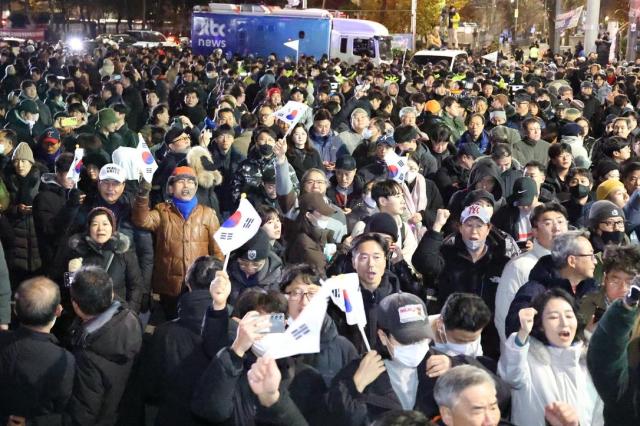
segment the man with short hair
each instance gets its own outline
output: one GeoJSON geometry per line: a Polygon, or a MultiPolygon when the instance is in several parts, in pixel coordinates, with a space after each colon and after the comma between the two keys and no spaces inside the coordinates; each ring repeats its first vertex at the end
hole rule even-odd
{"type": "Polygon", "coordinates": [[[37,104],[33,100],[25,99],[20,102],[15,108],[7,113],[5,129],[10,129],[17,133],[17,141],[28,143],[32,148],[35,147],[35,140],[44,132],[45,128],[39,119],[39,109],[37,104]]]}
{"type": "Polygon", "coordinates": [[[522,128],[524,132],[524,138],[513,146],[513,157],[521,164],[525,164],[531,161],[537,161],[543,164],[547,164],[549,160],[548,153],[549,143],[541,139],[541,131],[540,120],[535,117],[530,117],[522,121],[522,128]]]}
{"type": "Polygon", "coordinates": [[[358,175],[356,175],[357,168],[355,159],[350,155],[345,155],[337,159],[335,173],[330,179],[326,194],[331,202],[342,209],[346,214],[350,213],[353,206],[361,200],[363,183],[358,175]]]}
{"type": "Polygon", "coordinates": [[[364,130],[369,126],[369,115],[366,110],[360,108],[356,108],[351,112],[350,123],[350,128],[338,134],[339,137],[343,142],[347,150],[350,155],[354,152],[355,148],[362,142],[364,130]]]}
{"type": "Polygon", "coordinates": [[[312,127],[309,131],[309,140],[314,148],[320,153],[320,157],[323,163],[323,167],[329,175],[334,171],[337,158],[350,152],[336,132],[332,130],[331,125],[332,115],[327,109],[320,109],[315,113],[312,127]]]}
{"type": "Polygon", "coordinates": [[[0,420],[5,424],[63,424],[62,419],[72,393],[75,371],[75,361],[71,353],[61,347],[57,339],[50,332],[56,320],[62,314],[61,298],[58,285],[45,277],[36,277],[21,283],[15,294],[15,310],[20,326],[14,331],[0,332],[0,401],[0,420]],[[8,420],[9,416],[13,416],[16,423],[8,420]]]}
{"type": "Polygon", "coordinates": [[[578,302],[587,294],[598,289],[598,283],[593,279],[596,265],[596,257],[587,232],[583,231],[568,231],[554,237],[550,254],[540,258],[529,274],[529,279],[516,293],[508,311],[505,321],[505,336],[509,336],[520,328],[519,314],[520,310],[531,306],[534,299],[548,289],[555,288],[561,288],[575,297],[578,302]]]}
{"type": "Polygon", "coordinates": [[[116,424],[118,417],[118,407],[128,381],[134,360],[140,350],[142,342],[142,327],[136,314],[114,299],[113,283],[106,270],[96,266],[86,266],[79,269],[73,276],[70,289],[71,303],[77,318],[72,326],[71,345],[76,362],[76,378],[69,408],[70,416],[74,424],[104,426],[116,424]]]}
{"type": "Polygon", "coordinates": [[[530,272],[541,257],[550,254],[554,238],[568,231],[568,223],[566,210],[559,204],[554,202],[537,206],[530,215],[533,237],[533,244],[530,250],[512,259],[506,264],[499,281],[496,294],[494,322],[502,343],[506,341],[505,328],[505,319],[510,305],[517,291],[528,281],[530,272]]]}
{"type": "Polygon", "coordinates": [[[539,195],[539,200],[544,203],[552,201],[557,201],[555,194],[545,185],[546,173],[546,166],[542,163],[535,161],[528,161],[523,168],[523,176],[529,177],[534,180],[537,186],[539,195]]]}
{"type": "Polygon", "coordinates": [[[464,115],[464,109],[461,107],[456,98],[447,95],[442,101],[443,114],[441,118],[442,122],[451,132],[451,141],[454,145],[459,140],[466,129],[463,119],[464,115]]]}

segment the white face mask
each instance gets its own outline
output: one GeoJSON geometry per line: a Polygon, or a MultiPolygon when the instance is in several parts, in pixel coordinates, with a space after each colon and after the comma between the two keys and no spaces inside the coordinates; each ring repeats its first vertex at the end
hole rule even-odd
{"type": "Polygon", "coordinates": [[[370,139],[372,136],[372,132],[369,128],[365,128],[362,133],[362,137],[365,139],[370,139]]]}
{"type": "Polygon", "coordinates": [[[315,224],[318,228],[325,229],[327,228],[329,223],[329,219],[324,217],[321,219],[315,218],[315,224]]]}
{"type": "Polygon", "coordinates": [[[475,357],[482,356],[483,352],[481,344],[481,339],[479,336],[475,341],[467,343],[453,343],[449,342],[437,343],[435,344],[435,348],[440,351],[450,356],[462,355],[475,357]]]}
{"type": "Polygon", "coordinates": [[[417,172],[415,171],[411,171],[411,170],[406,172],[405,181],[411,183],[415,180],[417,176],[417,172]]]}
{"type": "Polygon", "coordinates": [[[420,364],[428,352],[430,340],[426,339],[416,343],[408,345],[397,345],[393,347],[393,360],[407,367],[414,368],[420,364]]]}
{"type": "Polygon", "coordinates": [[[217,77],[217,73],[213,72],[206,72],[207,78],[212,79],[216,77],[217,77]]]}
{"type": "Polygon", "coordinates": [[[463,240],[465,245],[469,251],[476,252],[483,248],[486,240],[463,240]]]}

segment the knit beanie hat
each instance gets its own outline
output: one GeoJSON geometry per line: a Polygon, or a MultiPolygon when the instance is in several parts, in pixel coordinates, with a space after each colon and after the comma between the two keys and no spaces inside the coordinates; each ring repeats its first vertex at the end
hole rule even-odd
{"type": "Polygon", "coordinates": [[[620,217],[624,219],[625,217],[623,210],[621,209],[612,202],[607,200],[602,200],[594,202],[589,212],[589,226],[595,229],[598,225],[600,223],[610,218],[615,217],[620,217]]]}
{"type": "Polygon", "coordinates": [[[392,216],[387,213],[376,213],[369,218],[366,222],[365,228],[365,232],[370,232],[379,233],[391,236],[394,242],[397,241],[398,235],[398,228],[397,224],[395,220],[392,216]]]}
{"type": "Polygon", "coordinates": [[[608,179],[601,183],[597,188],[596,192],[596,196],[597,200],[604,200],[608,197],[610,193],[617,189],[624,188],[624,184],[620,181],[616,179],[608,179]]]}
{"type": "Polygon", "coordinates": [[[35,162],[32,150],[26,142],[20,142],[14,151],[12,157],[12,161],[19,160],[24,160],[28,161],[32,164],[36,163],[35,162]]]}
{"type": "MultiPolygon", "coordinates": [[[[96,207],[90,211],[87,217],[87,223],[88,229],[92,221],[96,216],[101,215],[105,215],[108,219],[112,227],[112,232],[116,232],[117,224],[114,213],[109,209],[105,207],[96,207]]],[[[89,231],[87,228],[87,234],[89,231]]]]}
{"type": "Polygon", "coordinates": [[[97,124],[102,127],[106,127],[117,122],[118,119],[114,110],[110,108],[105,108],[98,111],[98,117],[97,124]]]}

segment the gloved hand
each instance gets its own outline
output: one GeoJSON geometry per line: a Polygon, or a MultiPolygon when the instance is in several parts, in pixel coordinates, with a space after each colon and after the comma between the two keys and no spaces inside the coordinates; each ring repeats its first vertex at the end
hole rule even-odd
{"type": "Polygon", "coordinates": [[[80,258],[75,258],[70,260],[68,263],[68,272],[74,273],[75,272],[79,270],[82,266],[83,262],[83,258],[79,257],[80,258]]]}
{"type": "Polygon", "coordinates": [[[70,189],[67,195],[67,204],[72,207],[76,207],[80,206],[83,202],[86,195],[80,190],[77,188],[73,188],[71,189],[70,189]]]}
{"type": "Polygon", "coordinates": [[[148,198],[152,188],[152,184],[143,179],[141,179],[140,183],[139,181],[138,196],[139,196],[143,198],[148,198]]]}
{"type": "Polygon", "coordinates": [[[200,157],[200,158],[203,168],[208,171],[216,171],[217,169],[213,163],[207,156],[204,155],[200,157]]]}

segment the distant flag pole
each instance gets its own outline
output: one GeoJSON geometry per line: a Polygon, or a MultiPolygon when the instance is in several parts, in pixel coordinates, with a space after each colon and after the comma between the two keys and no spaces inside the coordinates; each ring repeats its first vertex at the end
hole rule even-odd
{"type": "Polygon", "coordinates": [[[225,259],[223,265],[223,271],[226,272],[231,252],[239,248],[253,237],[259,231],[261,224],[261,218],[251,203],[246,198],[246,194],[242,193],[240,203],[238,209],[228,218],[223,223],[214,235],[214,239],[222,251],[225,255],[225,259]]]}

